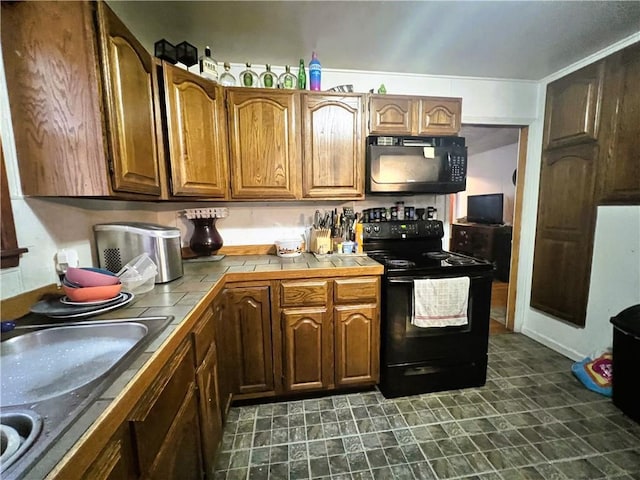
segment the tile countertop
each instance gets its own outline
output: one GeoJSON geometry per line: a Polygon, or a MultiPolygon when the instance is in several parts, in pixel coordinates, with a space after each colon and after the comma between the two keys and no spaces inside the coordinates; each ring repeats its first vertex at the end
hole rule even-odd
{"type": "Polygon", "coordinates": [[[240,281],[290,279],[314,277],[333,277],[361,275],[382,275],[384,266],[365,256],[328,255],[317,258],[314,254],[305,253],[298,257],[283,258],[272,255],[249,255],[227,256],[217,261],[199,258],[184,261],[184,276],[167,283],[156,285],[152,291],[136,295],[133,301],[125,307],[92,318],[98,320],[121,318],[173,315],[173,320],[130,365],[69,428],[47,452],[28,472],[28,478],[43,478],[55,472],[54,468],[71,448],[82,440],[83,435],[104,419],[138,375],[174,337],[184,338],[192,327],[186,328],[187,319],[192,319],[201,302],[206,305],[225,284],[240,281]]]}

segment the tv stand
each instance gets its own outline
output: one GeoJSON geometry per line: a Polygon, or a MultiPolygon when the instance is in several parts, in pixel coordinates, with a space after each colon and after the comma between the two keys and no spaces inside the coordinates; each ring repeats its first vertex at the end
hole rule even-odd
{"type": "Polygon", "coordinates": [[[512,232],[512,227],[507,225],[470,223],[454,223],[452,227],[450,246],[452,252],[460,253],[484,259],[493,262],[494,266],[495,278],[504,282],[509,282],[512,232]]]}

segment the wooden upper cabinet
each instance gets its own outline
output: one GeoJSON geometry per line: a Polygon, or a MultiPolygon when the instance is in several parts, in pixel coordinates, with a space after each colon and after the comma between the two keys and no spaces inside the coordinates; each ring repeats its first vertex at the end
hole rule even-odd
{"type": "Polygon", "coordinates": [[[98,15],[102,61],[103,85],[105,96],[105,108],[108,136],[113,166],[113,190],[160,195],[160,182],[156,136],[155,106],[158,102],[156,84],[154,63],[151,56],[112,11],[102,2],[98,2],[98,15]]]}
{"type": "Polygon", "coordinates": [[[136,198],[158,197],[160,193],[155,106],[154,71],[151,57],[105,4],[82,2],[2,2],[2,45],[22,188],[25,195],[42,196],[117,196],[136,198]]]}
{"type": "Polygon", "coordinates": [[[596,141],[598,137],[600,107],[602,99],[604,72],[604,62],[600,61],[579,70],[548,85],[547,91],[543,148],[547,149],[596,141]]]}
{"type": "Polygon", "coordinates": [[[382,95],[373,95],[370,97],[369,112],[369,132],[373,134],[386,135],[412,135],[413,121],[413,108],[414,98],[382,95]]]}
{"type": "Polygon", "coordinates": [[[164,96],[168,143],[168,157],[171,179],[171,195],[176,196],[191,196],[226,199],[228,195],[228,164],[227,135],[223,88],[197,75],[163,62],[162,67],[164,82],[164,96]]]}
{"type": "Polygon", "coordinates": [[[605,140],[599,174],[601,185],[599,200],[602,203],[640,204],[640,137],[638,130],[640,123],[640,43],[637,43],[615,54],[606,61],[606,74],[607,78],[604,96],[607,100],[603,109],[603,118],[612,119],[604,125],[602,138],[605,140]]]}
{"type": "Polygon", "coordinates": [[[457,135],[461,126],[461,106],[462,102],[461,98],[428,97],[430,98],[420,98],[418,104],[419,108],[417,114],[416,130],[417,135],[457,135]]]}
{"type": "Polygon", "coordinates": [[[302,167],[303,180],[302,197],[307,198],[364,198],[364,130],[363,115],[364,95],[324,94],[304,93],[302,97],[302,111],[303,125],[302,132],[303,144],[302,167]]]}
{"type": "Polygon", "coordinates": [[[236,199],[295,199],[300,197],[300,157],[299,152],[298,99],[297,92],[239,88],[228,88],[227,93],[227,108],[228,116],[231,174],[231,198],[236,199]]]}
{"type": "Polygon", "coordinates": [[[376,135],[422,136],[435,135],[457,135],[461,125],[461,114],[462,98],[446,97],[428,97],[393,95],[371,95],[369,102],[369,133],[376,135]]]}

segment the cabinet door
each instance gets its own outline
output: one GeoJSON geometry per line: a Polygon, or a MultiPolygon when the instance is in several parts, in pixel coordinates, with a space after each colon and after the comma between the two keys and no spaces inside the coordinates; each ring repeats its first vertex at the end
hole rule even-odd
{"type": "Polygon", "coordinates": [[[196,375],[198,390],[199,408],[201,427],[201,436],[204,465],[207,478],[213,478],[214,466],[216,452],[222,436],[222,424],[220,408],[218,401],[219,396],[217,379],[218,375],[216,351],[215,344],[213,344],[210,349],[203,362],[199,365],[196,375]]]}
{"type": "Polygon", "coordinates": [[[200,427],[198,419],[198,406],[193,383],[189,389],[185,398],[166,436],[163,440],[160,451],[149,473],[143,477],[152,480],[201,480],[203,476],[203,469],[199,437],[197,433],[200,427]]]}
{"type": "Polygon", "coordinates": [[[238,354],[235,353],[234,329],[227,315],[226,296],[226,292],[224,291],[217,296],[212,305],[215,327],[215,332],[218,370],[218,403],[220,408],[221,418],[223,424],[231,404],[233,392],[237,391],[236,382],[237,378],[236,374],[238,354]]]}
{"type": "Polygon", "coordinates": [[[417,135],[455,135],[459,132],[461,124],[461,108],[462,102],[461,98],[444,98],[430,97],[419,99],[418,117],[416,123],[415,130],[417,135]]]}
{"type": "Polygon", "coordinates": [[[248,89],[227,89],[231,175],[231,193],[233,199],[292,199],[299,198],[300,185],[299,152],[299,131],[297,113],[298,98],[294,92],[283,92],[248,89]]]}
{"type": "Polygon", "coordinates": [[[604,99],[603,118],[613,118],[603,134],[604,153],[600,167],[602,187],[601,200],[608,203],[640,204],[640,136],[637,131],[640,124],[640,56],[640,42],[619,52],[606,61],[607,83],[604,99]]]}
{"type": "Polygon", "coordinates": [[[595,172],[598,146],[586,144],[549,151],[544,154],[541,172],[538,214],[534,255],[531,306],[580,326],[584,325],[588,294],[596,210],[594,199],[595,172]]]}
{"type": "Polygon", "coordinates": [[[379,96],[371,95],[369,105],[369,133],[383,135],[412,135],[413,117],[413,100],[408,97],[396,97],[384,95],[379,96]]]}
{"type": "Polygon", "coordinates": [[[378,382],[379,378],[379,309],[374,305],[334,306],[335,338],[335,377],[337,387],[364,384],[373,384],[378,382]]]}
{"type": "Polygon", "coordinates": [[[243,393],[268,392],[274,390],[274,382],[272,354],[270,302],[270,289],[267,285],[263,287],[248,287],[230,288],[226,292],[230,327],[233,331],[235,347],[235,367],[237,391],[243,393]]]}
{"type": "Polygon", "coordinates": [[[124,424],[114,435],[85,472],[81,478],[87,480],[131,480],[137,478],[136,464],[131,442],[131,438],[128,424],[124,424]]]}
{"type": "Polygon", "coordinates": [[[126,27],[103,2],[98,2],[98,19],[100,27],[100,40],[106,119],[113,173],[113,189],[119,191],[152,194],[160,195],[160,183],[158,163],[157,137],[160,133],[156,131],[155,105],[157,104],[156,75],[152,58],[126,27]]]}
{"type": "Polygon", "coordinates": [[[364,194],[363,174],[365,166],[364,150],[363,95],[346,96],[318,95],[309,93],[302,96],[303,133],[303,182],[302,197],[307,198],[362,198],[364,194]]]}
{"type": "Polygon", "coordinates": [[[294,309],[282,311],[282,329],[284,333],[284,386],[287,391],[296,391],[326,389],[333,387],[333,335],[331,319],[324,307],[315,309],[294,309]]]}
{"type": "Polygon", "coordinates": [[[549,84],[547,88],[543,149],[549,149],[572,145],[593,142],[597,141],[598,135],[603,84],[604,62],[602,61],[583,68],[549,84]]]}
{"type": "Polygon", "coordinates": [[[175,196],[194,196],[227,199],[228,187],[228,163],[226,121],[224,110],[224,92],[223,88],[206,79],[163,62],[162,68],[164,79],[169,157],[171,173],[171,193],[175,196]]]}

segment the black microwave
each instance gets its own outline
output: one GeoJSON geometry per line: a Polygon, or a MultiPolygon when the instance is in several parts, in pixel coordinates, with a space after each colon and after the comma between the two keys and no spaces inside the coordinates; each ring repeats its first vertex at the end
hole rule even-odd
{"type": "Polygon", "coordinates": [[[446,136],[442,137],[406,137],[368,136],[367,141],[366,168],[366,194],[389,194],[454,193],[466,190],[467,156],[467,148],[463,137],[446,136]]]}

